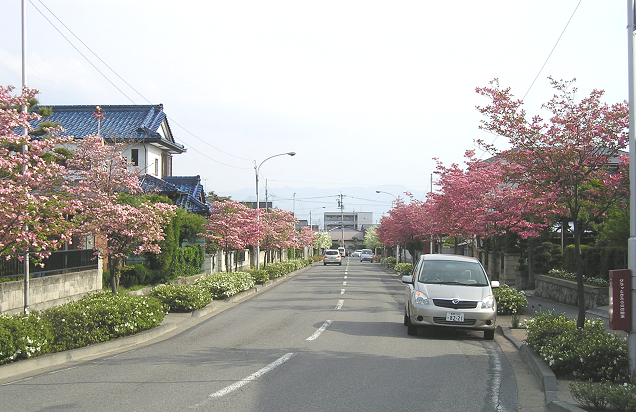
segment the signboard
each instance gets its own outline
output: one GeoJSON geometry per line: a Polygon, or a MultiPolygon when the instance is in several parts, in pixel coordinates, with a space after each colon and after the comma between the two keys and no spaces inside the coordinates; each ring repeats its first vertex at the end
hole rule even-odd
{"type": "Polygon", "coordinates": [[[609,325],[612,330],[621,330],[630,332],[632,322],[631,313],[631,270],[621,269],[623,270],[609,270],[609,277],[610,281],[609,296],[610,300],[609,307],[609,325]]]}

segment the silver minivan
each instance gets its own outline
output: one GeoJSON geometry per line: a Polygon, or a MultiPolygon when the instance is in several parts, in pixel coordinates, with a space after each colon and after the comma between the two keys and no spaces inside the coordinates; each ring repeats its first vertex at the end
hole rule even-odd
{"type": "Polygon", "coordinates": [[[404,320],[409,335],[416,335],[419,326],[463,328],[483,331],[485,340],[494,340],[497,310],[492,288],[499,287],[499,282],[489,280],[481,263],[475,258],[463,256],[436,254],[427,254],[421,256],[411,276],[402,276],[402,282],[407,285],[404,320]]]}

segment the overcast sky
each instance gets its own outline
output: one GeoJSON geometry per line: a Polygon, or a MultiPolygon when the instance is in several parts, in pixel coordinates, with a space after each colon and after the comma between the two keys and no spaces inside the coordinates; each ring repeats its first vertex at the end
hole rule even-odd
{"type": "MultiPolygon", "coordinates": [[[[484,103],[474,90],[496,77],[519,97],[525,95],[578,4],[578,0],[432,1],[296,1],[27,0],[27,85],[39,89],[41,104],[149,104],[101,63],[48,12],[43,4],[123,78],[153,104],[163,103],[177,142],[184,144],[189,151],[174,158],[174,175],[200,175],[209,190],[241,200],[254,198],[253,162],[281,152],[295,151],[297,156],[273,158],[261,168],[261,196],[267,178],[269,192],[281,207],[291,210],[293,192],[298,217],[307,219],[311,209],[314,224],[324,210],[336,210],[335,197],[317,198],[345,192],[345,210],[374,211],[376,218],[388,209],[391,196],[374,193],[379,189],[395,194],[409,191],[421,198],[428,189],[433,156],[449,163],[462,161],[465,150],[474,148],[474,138],[494,138],[478,130],[480,116],[474,106],[484,103]],[[109,83],[37,12],[35,5],[130,98],[109,83]]],[[[627,100],[627,55],[626,0],[582,0],[556,49],[525,100],[528,110],[536,113],[552,93],[546,77],[576,78],[582,96],[594,88],[605,89],[607,102],[627,100]]],[[[20,86],[20,0],[1,0],[0,9],[4,24],[0,26],[0,84],[20,86]]],[[[506,144],[500,137],[495,144],[506,144]]]]}

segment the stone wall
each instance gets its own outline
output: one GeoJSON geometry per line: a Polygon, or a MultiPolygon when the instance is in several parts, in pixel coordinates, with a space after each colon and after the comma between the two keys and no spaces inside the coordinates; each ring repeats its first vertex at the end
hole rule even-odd
{"type": "MultiPolygon", "coordinates": [[[[29,303],[31,310],[42,310],[78,299],[92,292],[102,290],[102,262],[99,260],[97,269],[33,278],[29,282],[30,298],[29,303]]],[[[0,313],[14,314],[22,312],[24,306],[23,281],[0,283],[0,313]]]]}
{"type": "MultiPolygon", "coordinates": [[[[554,300],[566,304],[577,306],[577,284],[574,282],[544,275],[535,275],[535,295],[541,297],[554,300]]],[[[588,309],[600,306],[604,306],[609,304],[609,291],[608,287],[597,287],[585,285],[584,287],[585,307],[588,309]]]]}

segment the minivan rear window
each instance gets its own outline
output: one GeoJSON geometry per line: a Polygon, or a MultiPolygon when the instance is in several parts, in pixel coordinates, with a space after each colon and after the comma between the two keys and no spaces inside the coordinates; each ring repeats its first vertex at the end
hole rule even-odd
{"type": "Polygon", "coordinates": [[[480,264],[476,263],[447,260],[427,260],[423,262],[420,276],[418,281],[421,283],[432,284],[442,284],[472,286],[483,286],[488,285],[488,281],[480,264]]]}
{"type": "Polygon", "coordinates": [[[338,251],[336,250],[326,250],[325,254],[328,255],[337,255],[338,253],[338,251]]]}

